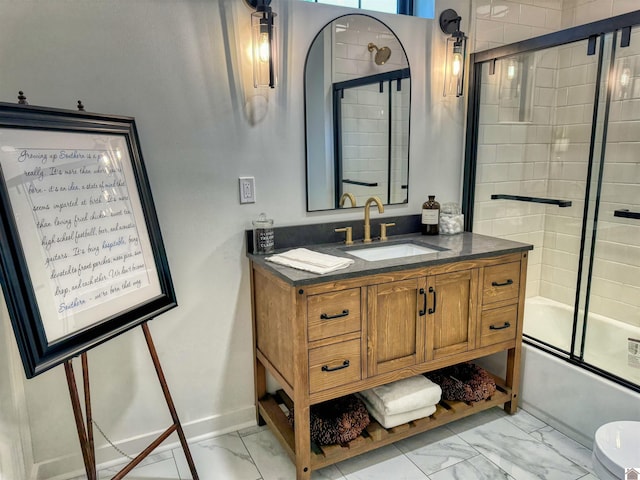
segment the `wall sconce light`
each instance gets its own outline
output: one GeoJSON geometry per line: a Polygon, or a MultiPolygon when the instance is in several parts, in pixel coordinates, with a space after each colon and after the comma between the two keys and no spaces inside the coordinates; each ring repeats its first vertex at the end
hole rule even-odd
{"type": "Polygon", "coordinates": [[[276,28],[274,24],[274,19],[277,14],[273,12],[270,6],[271,0],[245,0],[246,4],[255,9],[251,16],[253,71],[254,87],[267,86],[271,88],[275,87],[277,83],[277,76],[276,72],[277,64],[277,41],[276,28]]]}
{"type": "Polygon", "coordinates": [[[458,97],[462,96],[463,92],[463,87],[467,37],[460,29],[461,18],[454,9],[447,9],[442,12],[439,19],[440,28],[445,34],[452,35],[447,40],[445,71],[444,96],[451,95],[458,97]]]}

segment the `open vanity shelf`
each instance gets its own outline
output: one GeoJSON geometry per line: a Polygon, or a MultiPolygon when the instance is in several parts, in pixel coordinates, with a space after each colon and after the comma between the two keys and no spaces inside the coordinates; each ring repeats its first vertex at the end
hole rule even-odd
{"type": "MultiPolygon", "coordinates": [[[[295,463],[297,480],[309,480],[312,471],[498,405],[503,405],[507,412],[514,413],[517,407],[524,296],[529,245],[466,233],[450,238],[441,237],[428,240],[435,246],[443,248],[443,252],[397,263],[357,261],[349,268],[321,276],[306,273],[265,262],[264,258],[250,254],[254,337],[256,405],[259,422],[266,422],[295,463]],[[412,376],[501,352],[507,352],[507,365],[505,378],[495,377],[497,390],[490,398],[479,402],[440,401],[434,414],[386,430],[373,419],[362,435],[347,444],[318,447],[310,441],[310,410],[312,405],[412,376]],[[279,384],[282,389],[274,394],[267,393],[266,382],[267,371],[279,384]],[[291,427],[285,412],[293,409],[295,429],[291,427]]],[[[325,248],[325,253],[345,253],[325,248]]]]}
{"type": "MultiPolygon", "coordinates": [[[[496,392],[490,397],[485,400],[477,402],[468,402],[441,400],[436,407],[436,411],[429,417],[422,418],[388,429],[384,428],[371,416],[371,422],[359,437],[345,444],[327,445],[319,446],[312,442],[311,449],[311,470],[316,470],[352,457],[398,441],[493,407],[505,404],[511,400],[511,389],[505,385],[504,380],[494,376],[496,383],[496,392]]],[[[260,415],[285,445],[285,449],[295,463],[295,451],[294,430],[289,424],[285,411],[293,409],[293,402],[283,390],[278,390],[274,395],[268,394],[258,402],[260,415]]]]}

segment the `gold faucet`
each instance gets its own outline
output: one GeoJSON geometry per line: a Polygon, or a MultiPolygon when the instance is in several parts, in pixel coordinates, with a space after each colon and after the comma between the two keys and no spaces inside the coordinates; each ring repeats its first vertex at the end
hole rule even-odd
{"type": "Polygon", "coordinates": [[[340,207],[344,207],[345,202],[347,198],[350,200],[351,204],[352,207],[356,207],[356,200],[353,194],[348,192],[344,192],[340,199],[339,205],[340,207]]]}
{"type": "Polygon", "coordinates": [[[371,243],[370,216],[370,209],[371,203],[376,203],[378,208],[379,213],[384,213],[384,208],[381,201],[377,196],[373,196],[368,199],[365,204],[364,211],[364,236],[363,243],[371,243]]]}

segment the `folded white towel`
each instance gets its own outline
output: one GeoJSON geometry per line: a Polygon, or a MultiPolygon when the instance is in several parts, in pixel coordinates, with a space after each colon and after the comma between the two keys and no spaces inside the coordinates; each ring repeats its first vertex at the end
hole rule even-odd
{"type": "Polygon", "coordinates": [[[282,253],[266,257],[267,261],[319,274],[329,273],[335,270],[346,268],[354,262],[354,260],[346,258],[334,256],[317,252],[303,248],[297,248],[282,253]]]}
{"type": "Polygon", "coordinates": [[[367,399],[378,411],[387,415],[398,414],[436,404],[440,401],[442,393],[441,387],[422,375],[418,375],[397,381],[367,390],[361,392],[361,395],[367,399]]]}
{"type": "Polygon", "coordinates": [[[436,410],[436,405],[432,405],[406,412],[395,414],[386,414],[377,410],[375,407],[368,402],[366,397],[362,396],[363,401],[370,415],[376,419],[380,425],[388,429],[421,418],[427,417],[433,414],[436,410]]]}

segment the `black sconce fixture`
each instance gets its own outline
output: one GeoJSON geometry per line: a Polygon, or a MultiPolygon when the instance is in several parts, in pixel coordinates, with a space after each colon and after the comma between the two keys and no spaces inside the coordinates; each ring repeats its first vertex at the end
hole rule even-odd
{"type": "Polygon", "coordinates": [[[276,72],[277,62],[277,40],[276,29],[274,23],[274,19],[277,14],[273,12],[270,6],[271,0],[245,0],[246,3],[255,10],[251,15],[251,19],[253,70],[254,87],[267,86],[271,88],[275,88],[277,81],[277,76],[276,72]]]}
{"type": "Polygon", "coordinates": [[[463,92],[463,86],[467,38],[460,28],[461,18],[454,9],[447,9],[442,12],[439,19],[440,28],[445,34],[452,35],[447,40],[445,71],[444,96],[451,95],[458,97],[462,96],[463,92]]]}

